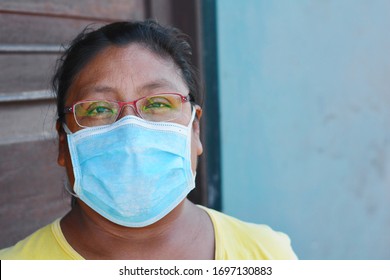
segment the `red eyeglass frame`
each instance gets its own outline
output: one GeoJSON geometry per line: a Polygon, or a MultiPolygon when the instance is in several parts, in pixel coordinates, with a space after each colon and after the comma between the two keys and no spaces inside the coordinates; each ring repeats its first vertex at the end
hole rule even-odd
{"type": "Polygon", "coordinates": [[[119,105],[118,116],[119,116],[124,106],[128,106],[130,105],[138,116],[141,117],[140,113],[138,111],[136,106],[137,102],[143,99],[166,94],[181,96],[181,103],[190,102],[190,95],[183,96],[181,93],[173,92],[165,92],[163,93],[154,94],[142,97],[133,101],[125,102],[106,99],[101,99],[85,100],[81,100],[74,103],[70,106],[65,106],[63,112],[64,114],[73,113],[75,112],[75,106],[80,103],[92,101],[107,101],[116,103],[119,105]]]}

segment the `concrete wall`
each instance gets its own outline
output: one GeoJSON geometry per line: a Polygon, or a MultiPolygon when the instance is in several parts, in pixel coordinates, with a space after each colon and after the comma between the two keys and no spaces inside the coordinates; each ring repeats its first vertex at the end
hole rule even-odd
{"type": "Polygon", "coordinates": [[[296,252],[301,259],[390,259],[390,1],[384,0],[271,1],[261,0],[217,0],[217,24],[221,118],[223,205],[224,212],[252,222],[270,224],[274,229],[288,233],[296,252]]]}

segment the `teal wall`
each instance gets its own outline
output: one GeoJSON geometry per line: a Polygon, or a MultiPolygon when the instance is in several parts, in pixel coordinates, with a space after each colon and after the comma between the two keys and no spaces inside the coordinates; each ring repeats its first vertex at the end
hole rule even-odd
{"type": "Polygon", "coordinates": [[[384,0],[271,1],[265,0],[217,0],[217,32],[222,153],[222,203],[224,212],[248,221],[267,224],[290,235],[296,252],[301,259],[390,259],[390,1],[384,0]]]}

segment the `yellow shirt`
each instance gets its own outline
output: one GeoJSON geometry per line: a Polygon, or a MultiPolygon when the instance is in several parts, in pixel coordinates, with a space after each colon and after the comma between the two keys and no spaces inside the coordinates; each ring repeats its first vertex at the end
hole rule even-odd
{"type": "MultiPolygon", "coordinates": [[[[214,257],[218,260],[224,260],[231,259],[235,260],[250,259],[297,259],[291,247],[289,237],[282,233],[273,231],[271,228],[265,225],[259,225],[244,222],[211,209],[202,207],[209,215],[214,225],[216,248],[214,257]]],[[[0,259],[5,260],[17,259],[22,260],[32,259],[47,260],[51,259],[60,260],[82,260],[84,258],[74,250],[64,237],[60,225],[60,218],[52,223],[40,229],[15,245],[6,249],[0,250],[0,259]]]]}
{"type": "Polygon", "coordinates": [[[290,238],[284,233],[273,231],[269,226],[250,223],[245,222],[216,211],[202,207],[209,215],[213,223],[215,234],[215,259],[220,260],[248,260],[277,259],[281,260],[298,259],[291,246],[290,238]]]}

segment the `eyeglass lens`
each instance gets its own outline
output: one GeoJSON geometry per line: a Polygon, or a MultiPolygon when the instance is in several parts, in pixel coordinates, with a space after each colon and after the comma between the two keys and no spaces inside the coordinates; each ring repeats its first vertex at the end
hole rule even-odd
{"type": "MultiPolygon", "coordinates": [[[[147,96],[137,101],[135,105],[136,106],[136,110],[140,117],[146,120],[158,122],[169,121],[177,118],[180,116],[182,109],[182,100],[180,95],[174,94],[163,94],[159,95],[147,96]]],[[[83,127],[91,127],[111,124],[115,122],[122,109],[123,106],[131,106],[124,103],[121,107],[119,103],[113,101],[97,100],[95,101],[83,101],[76,104],[74,108],[74,115],[78,124],[83,127]]]]}

